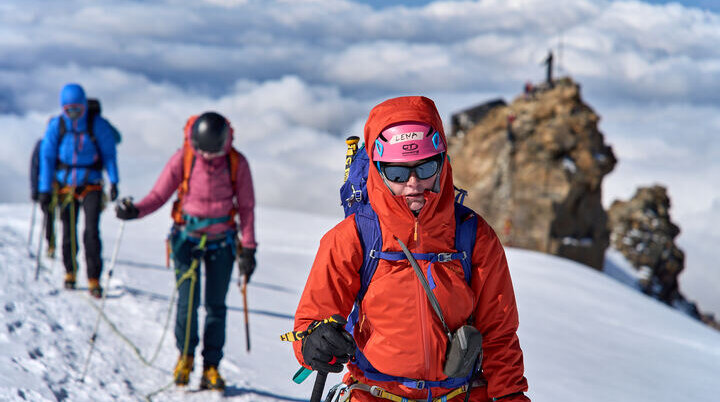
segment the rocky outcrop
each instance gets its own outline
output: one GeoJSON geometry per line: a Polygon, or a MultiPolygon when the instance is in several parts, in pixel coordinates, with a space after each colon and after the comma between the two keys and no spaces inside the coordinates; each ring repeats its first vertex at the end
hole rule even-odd
{"type": "Polygon", "coordinates": [[[665,186],[640,187],[629,201],[614,201],[608,212],[610,221],[611,234],[610,238],[612,246],[621,252],[630,263],[641,273],[641,286],[644,292],[652,295],[668,304],[679,298],[678,276],[684,267],[684,253],[674,244],[674,239],[680,232],[679,227],[672,222],[669,215],[670,203],[665,186]]]}
{"type": "Polygon", "coordinates": [[[615,167],[616,159],[597,127],[599,117],[581,99],[579,85],[567,78],[554,81],[554,86],[520,96],[510,104],[492,107],[473,128],[464,130],[464,135],[449,138],[449,152],[453,162],[455,184],[468,191],[467,205],[479,212],[495,229],[504,244],[541,251],[567,257],[599,269],[603,266],[604,254],[609,242],[606,214],[601,203],[601,186],[603,177],[615,167]]]}
{"type": "Polygon", "coordinates": [[[677,308],[719,330],[720,324],[712,314],[702,313],[696,304],[688,300],[679,289],[678,276],[683,271],[685,258],[682,250],[673,241],[680,232],[680,228],[672,222],[670,215],[671,203],[665,187],[658,185],[650,187],[640,187],[629,201],[615,200],[608,211],[611,232],[610,239],[612,247],[620,251],[638,272],[639,284],[643,292],[667,304],[677,308]]]}

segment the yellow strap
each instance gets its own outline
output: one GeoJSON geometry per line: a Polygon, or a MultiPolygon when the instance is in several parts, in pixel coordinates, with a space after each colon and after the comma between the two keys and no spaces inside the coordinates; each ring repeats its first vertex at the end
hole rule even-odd
{"type": "MultiPolygon", "coordinates": [[[[191,322],[193,308],[194,290],[197,279],[197,267],[200,262],[200,258],[194,258],[189,269],[181,277],[177,282],[176,285],[179,289],[180,284],[188,277],[190,278],[190,283],[188,307],[188,312],[186,320],[186,325],[185,340],[182,355],[185,356],[188,354],[191,322]]],[[[204,234],[201,239],[198,245],[199,249],[204,249],[206,247],[207,235],[204,234]]]]}
{"type": "Polygon", "coordinates": [[[311,333],[319,326],[324,323],[329,323],[333,322],[336,323],[340,323],[332,317],[329,317],[321,321],[316,322],[312,325],[305,331],[293,331],[280,335],[280,339],[283,341],[293,342],[302,339],[307,336],[311,333]]]}

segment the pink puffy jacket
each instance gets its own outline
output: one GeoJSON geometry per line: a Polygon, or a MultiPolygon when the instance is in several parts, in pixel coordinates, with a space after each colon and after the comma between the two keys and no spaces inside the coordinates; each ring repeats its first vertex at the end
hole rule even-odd
{"type": "MultiPolygon", "coordinates": [[[[253,248],[257,247],[254,231],[254,208],[255,204],[252,180],[248,162],[241,153],[237,169],[236,190],[233,195],[230,177],[230,170],[227,157],[219,157],[208,160],[196,153],[195,161],[189,178],[189,189],[183,200],[183,212],[189,215],[206,218],[215,218],[224,216],[232,209],[234,201],[238,213],[242,243],[244,247],[253,248]]],[[[181,149],[174,154],[166,165],[150,193],[135,206],[139,209],[139,219],[158,209],[166,203],[181,183],[183,178],[183,150],[181,149]]],[[[199,231],[211,234],[218,234],[234,228],[234,222],[213,224],[199,231]]]]}

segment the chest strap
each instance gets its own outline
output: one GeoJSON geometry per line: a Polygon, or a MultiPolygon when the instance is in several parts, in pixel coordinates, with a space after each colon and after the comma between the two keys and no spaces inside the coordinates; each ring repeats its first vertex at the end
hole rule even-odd
{"type": "MultiPolygon", "coordinates": [[[[411,253],[413,257],[417,260],[429,261],[430,263],[427,268],[426,275],[431,289],[435,289],[436,285],[433,278],[431,269],[433,263],[438,262],[442,263],[454,260],[464,261],[468,258],[467,253],[463,251],[464,252],[448,253],[411,253]]],[[[407,256],[402,252],[387,252],[379,251],[372,249],[369,254],[370,258],[377,258],[392,261],[396,261],[407,260],[407,256]]]]}

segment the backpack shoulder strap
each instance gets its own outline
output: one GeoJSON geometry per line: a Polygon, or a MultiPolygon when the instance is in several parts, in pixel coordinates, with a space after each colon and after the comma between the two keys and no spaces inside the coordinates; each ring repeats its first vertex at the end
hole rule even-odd
{"type": "Polygon", "coordinates": [[[240,156],[239,152],[232,146],[227,155],[227,159],[229,167],[230,178],[231,184],[233,191],[233,195],[236,191],[237,177],[238,168],[239,164],[240,156]]]}
{"type": "Polygon", "coordinates": [[[96,142],[94,131],[94,125],[96,118],[98,114],[96,110],[88,107],[86,123],[87,121],[87,132],[90,138],[93,142],[93,143],[97,143],[96,142]]]}
{"type": "Polygon", "coordinates": [[[173,205],[172,216],[175,223],[180,224],[184,223],[182,209],[183,199],[189,188],[189,183],[190,175],[194,166],[195,160],[195,156],[189,144],[185,142],[182,149],[183,150],[182,161],[182,180],[177,190],[177,198],[173,205]]]}
{"type": "Polygon", "coordinates": [[[367,291],[370,282],[377,268],[379,258],[375,257],[374,253],[381,250],[382,244],[382,235],[377,215],[368,203],[359,206],[354,214],[354,217],[363,253],[363,261],[359,271],[361,282],[361,286],[356,296],[355,303],[352,311],[348,317],[348,322],[345,327],[348,332],[352,334],[354,327],[358,320],[359,310],[359,306],[367,291]]]}
{"type": "Polygon", "coordinates": [[[363,252],[363,263],[360,270],[361,283],[361,287],[356,298],[359,302],[363,299],[372,278],[378,265],[379,258],[375,257],[375,253],[381,251],[382,243],[382,235],[379,222],[377,215],[369,204],[365,204],[357,210],[355,214],[355,220],[363,252]]]}
{"type": "Polygon", "coordinates": [[[57,143],[59,147],[64,137],[67,132],[67,129],[65,125],[65,122],[61,113],[58,117],[58,139],[57,143]]]}
{"type": "Polygon", "coordinates": [[[455,249],[462,253],[465,253],[466,257],[461,260],[466,280],[470,284],[472,268],[472,253],[475,243],[477,230],[478,218],[477,214],[472,210],[459,203],[455,203],[455,219],[456,223],[455,234],[455,249]]]}

